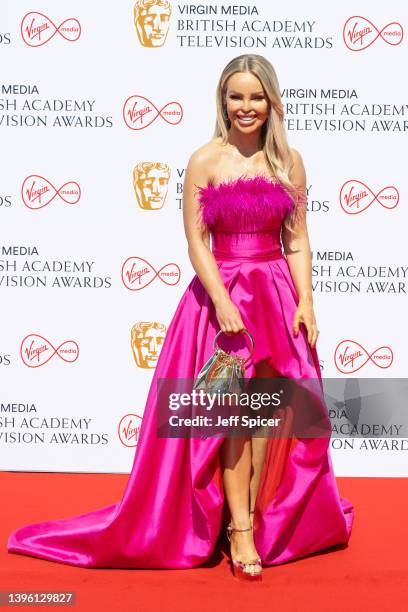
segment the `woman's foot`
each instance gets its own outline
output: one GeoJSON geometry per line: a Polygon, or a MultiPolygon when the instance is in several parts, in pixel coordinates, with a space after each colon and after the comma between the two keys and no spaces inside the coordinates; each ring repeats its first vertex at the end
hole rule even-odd
{"type": "Polygon", "coordinates": [[[255,577],[261,578],[262,566],[261,560],[256,550],[253,539],[253,531],[252,526],[244,528],[239,528],[233,527],[231,523],[227,528],[227,536],[230,542],[231,557],[234,568],[246,577],[252,578],[255,577]]]}

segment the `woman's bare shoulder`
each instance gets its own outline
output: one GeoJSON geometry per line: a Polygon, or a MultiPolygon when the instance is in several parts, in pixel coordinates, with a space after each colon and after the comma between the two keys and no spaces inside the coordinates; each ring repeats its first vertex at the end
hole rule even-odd
{"type": "Polygon", "coordinates": [[[293,163],[297,164],[302,163],[302,156],[298,149],[296,149],[292,147],[290,149],[293,163]]]}
{"type": "Polygon", "coordinates": [[[289,177],[292,182],[302,185],[306,183],[306,176],[305,169],[302,156],[301,154],[297,149],[291,148],[292,165],[289,173],[289,177]]]}
{"type": "Polygon", "coordinates": [[[195,150],[189,157],[187,168],[188,172],[200,177],[201,180],[205,180],[207,182],[213,178],[215,168],[220,155],[222,145],[220,136],[212,139],[195,150]]]}
{"type": "Polygon", "coordinates": [[[221,150],[221,137],[216,137],[205,143],[194,151],[191,155],[189,159],[198,163],[201,161],[207,162],[217,158],[221,150]]]}

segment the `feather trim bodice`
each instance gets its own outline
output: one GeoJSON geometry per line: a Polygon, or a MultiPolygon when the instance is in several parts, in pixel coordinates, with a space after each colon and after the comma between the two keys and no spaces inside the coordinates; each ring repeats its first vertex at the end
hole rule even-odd
{"type": "Polygon", "coordinates": [[[198,196],[202,221],[213,230],[237,232],[250,231],[266,231],[280,226],[285,216],[293,210],[292,200],[281,183],[276,180],[258,175],[248,178],[240,177],[236,179],[222,182],[216,185],[211,181],[204,187],[196,185],[199,191],[198,196]]]}

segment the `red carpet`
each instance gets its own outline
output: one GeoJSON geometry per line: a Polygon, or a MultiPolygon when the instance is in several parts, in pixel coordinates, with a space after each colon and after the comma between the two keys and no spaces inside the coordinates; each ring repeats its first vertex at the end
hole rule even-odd
{"type": "MultiPolygon", "coordinates": [[[[353,501],[356,513],[352,536],[348,548],[339,547],[298,561],[264,569],[264,582],[251,585],[239,583],[233,578],[225,552],[219,549],[205,567],[188,570],[135,570],[83,569],[7,552],[6,544],[9,531],[28,523],[72,516],[121,500],[128,475],[0,472],[2,498],[0,591],[76,591],[77,603],[72,609],[83,611],[103,611],[111,610],[185,612],[194,610],[216,612],[220,610],[233,612],[254,610],[347,612],[391,609],[402,610],[407,608],[408,586],[408,491],[406,478],[337,478],[341,494],[353,501]]],[[[33,606],[18,606],[22,610],[34,610],[33,606]]],[[[62,610],[61,606],[47,606],[52,610],[62,610]]]]}

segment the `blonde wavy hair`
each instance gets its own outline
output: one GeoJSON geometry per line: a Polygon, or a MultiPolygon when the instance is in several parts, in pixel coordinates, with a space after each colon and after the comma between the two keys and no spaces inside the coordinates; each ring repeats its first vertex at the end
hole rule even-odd
{"type": "Polygon", "coordinates": [[[263,56],[255,54],[244,54],[234,58],[226,65],[221,74],[216,90],[216,123],[213,138],[221,137],[223,144],[227,144],[230,121],[224,114],[227,85],[228,80],[235,72],[249,72],[258,78],[261,83],[269,103],[269,116],[266,122],[262,125],[261,132],[262,149],[270,172],[279,181],[294,203],[292,212],[285,217],[284,224],[290,231],[294,231],[297,225],[305,220],[306,213],[307,195],[290,181],[289,176],[293,163],[284,123],[284,111],[281,99],[278,78],[275,70],[271,63],[263,56]]]}

